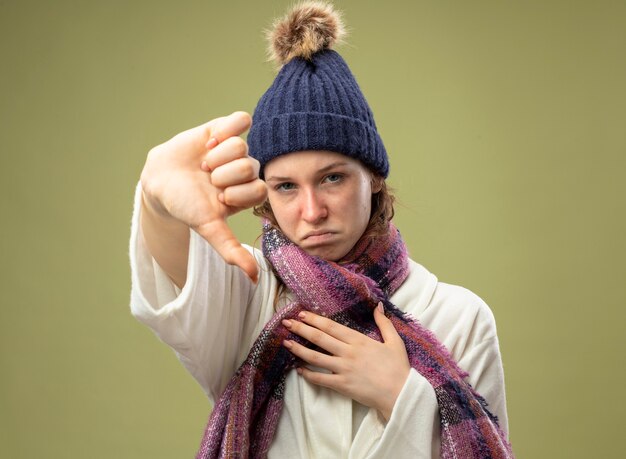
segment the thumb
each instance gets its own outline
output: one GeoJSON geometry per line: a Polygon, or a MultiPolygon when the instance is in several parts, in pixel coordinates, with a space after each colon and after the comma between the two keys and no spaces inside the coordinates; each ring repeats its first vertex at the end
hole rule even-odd
{"type": "Polygon", "coordinates": [[[258,280],[258,265],[251,253],[243,247],[237,239],[225,220],[217,219],[208,223],[192,228],[211,245],[228,264],[237,266],[244,271],[249,278],[256,284],[258,280]]]}
{"type": "Polygon", "coordinates": [[[396,341],[400,337],[390,319],[385,316],[383,303],[380,301],[374,311],[374,319],[381,333],[382,338],[385,343],[396,341]]]}

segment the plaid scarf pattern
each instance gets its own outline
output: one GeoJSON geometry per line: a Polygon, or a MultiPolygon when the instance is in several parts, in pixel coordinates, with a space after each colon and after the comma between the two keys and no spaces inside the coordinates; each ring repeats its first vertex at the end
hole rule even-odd
{"type": "Polygon", "coordinates": [[[276,273],[293,294],[295,301],[278,311],[266,325],[254,343],[247,358],[234,375],[214,407],[197,454],[196,459],[223,458],[266,457],[277,427],[282,407],[286,373],[297,366],[296,358],[281,344],[287,338],[309,346],[313,345],[287,330],[280,322],[284,319],[296,319],[299,312],[306,309],[322,315],[380,341],[382,337],[373,317],[373,308],[382,300],[387,315],[404,341],[411,366],[427,379],[435,391],[441,420],[441,454],[443,459],[496,459],[513,458],[512,450],[494,416],[488,411],[486,402],[464,379],[469,375],[460,369],[449,353],[433,334],[390,302],[389,298],[408,276],[408,253],[399,232],[391,223],[387,235],[368,241],[363,238],[341,262],[330,262],[307,254],[278,230],[265,222],[262,251],[276,273]]]}

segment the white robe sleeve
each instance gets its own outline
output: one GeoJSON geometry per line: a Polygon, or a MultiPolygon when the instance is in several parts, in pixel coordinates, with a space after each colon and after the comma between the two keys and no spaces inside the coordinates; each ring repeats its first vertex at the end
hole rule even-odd
{"type": "Polygon", "coordinates": [[[247,247],[261,263],[259,283],[255,286],[239,268],[226,264],[204,239],[191,229],[187,280],[182,290],[177,288],[148,252],[139,224],[141,190],[139,184],[136,191],[130,243],[130,258],[132,278],[131,297],[131,311],[134,317],[152,329],[159,338],[173,349],[183,364],[198,382],[212,401],[216,400],[248,352],[249,344],[254,338],[263,309],[264,299],[269,294],[266,290],[268,272],[259,256],[252,248],[247,247]]]}
{"type": "Polygon", "coordinates": [[[470,368],[470,374],[468,380],[472,386],[488,403],[487,409],[498,418],[498,424],[508,439],[508,419],[506,407],[504,376],[502,362],[499,349],[498,339],[495,335],[494,337],[486,340],[474,347],[459,361],[459,365],[463,368],[470,368]]]}

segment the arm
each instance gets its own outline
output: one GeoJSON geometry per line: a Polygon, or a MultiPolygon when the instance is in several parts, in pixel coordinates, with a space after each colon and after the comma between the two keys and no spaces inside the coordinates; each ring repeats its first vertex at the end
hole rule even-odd
{"type": "MultiPolygon", "coordinates": [[[[432,331],[450,352],[461,368],[469,373],[468,381],[472,386],[488,403],[488,410],[498,417],[501,429],[508,437],[508,426],[503,367],[499,348],[495,318],[487,304],[479,297],[465,288],[439,282],[425,310],[416,314],[421,323],[432,331]]],[[[409,379],[394,408],[392,415],[384,430],[376,449],[380,452],[386,449],[395,452],[398,444],[412,445],[417,457],[439,457],[440,453],[440,421],[438,408],[432,388],[428,387],[428,391],[420,391],[420,381],[426,381],[418,374],[413,385],[409,379]],[[432,410],[432,440],[424,435],[421,426],[426,420],[421,417],[432,410]],[[422,437],[419,443],[410,440],[422,437]]],[[[398,457],[403,457],[401,451],[398,451],[398,457]]]]}
{"type": "MultiPolygon", "coordinates": [[[[469,372],[468,382],[488,403],[488,409],[498,417],[501,429],[508,437],[508,426],[503,369],[497,336],[495,320],[491,311],[484,301],[467,289],[440,283],[426,311],[418,319],[437,336],[450,352],[461,368],[469,372]]],[[[368,455],[354,456],[371,458],[386,457],[409,457],[430,458],[440,457],[440,420],[438,404],[432,387],[417,371],[412,371],[396,401],[391,416],[386,424],[381,420],[371,416],[362,424],[370,429],[371,447],[368,455]]]]}
{"type": "MultiPolygon", "coordinates": [[[[147,326],[165,343],[174,350],[179,360],[199,383],[211,400],[216,398],[247,353],[251,342],[272,313],[272,301],[276,283],[264,260],[258,253],[255,257],[261,265],[259,282],[255,285],[241,269],[227,264],[217,252],[195,231],[187,229],[189,236],[189,257],[187,263],[187,281],[182,289],[177,287],[148,251],[146,241],[139,227],[141,215],[141,186],[137,185],[131,233],[130,256],[132,278],[131,299],[131,311],[134,317],[147,326]]],[[[253,253],[252,248],[245,246],[249,253],[253,253]]]]}
{"type": "Polygon", "coordinates": [[[248,156],[246,143],[237,136],[249,127],[250,115],[239,112],[181,133],[150,151],[137,188],[130,250],[132,274],[131,308],[133,315],[150,327],[165,342],[174,349],[182,362],[211,396],[217,394],[238,363],[240,347],[245,346],[248,335],[253,336],[267,289],[254,286],[259,272],[250,248],[244,248],[237,240],[226,223],[226,218],[234,213],[263,201],[266,195],[266,186],[258,177],[258,162],[248,156]]]}
{"type": "Polygon", "coordinates": [[[186,282],[187,272],[187,262],[189,254],[189,227],[180,221],[159,212],[152,206],[147,203],[145,193],[141,189],[141,198],[140,227],[148,249],[158,264],[162,267],[178,288],[182,288],[186,282]]]}
{"type": "Polygon", "coordinates": [[[497,417],[499,426],[508,438],[508,419],[506,405],[504,374],[497,336],[492,336],[474,346],[465,353],[458,362],[463,369],[467,368],[470,373],[469,381],[472,386],[488,403],[488,410],[497,417]]]}

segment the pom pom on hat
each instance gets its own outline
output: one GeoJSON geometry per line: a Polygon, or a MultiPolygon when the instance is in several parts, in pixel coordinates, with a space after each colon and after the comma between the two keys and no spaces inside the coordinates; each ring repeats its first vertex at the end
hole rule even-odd
{"type": "Polygon", "coordinates": [[[335,10],[331,4],[320,1],[305,1],[298,4],[285,16],[275,21],[271,29],[266,33],[269,44],[268,52],[271,59],[282,66],[295,57],[299,57],[308,60],[316,53],[325,49],[331,49],[336,42],[340,42],[345,35],[345,30],[340,13],[335,10]]]}

